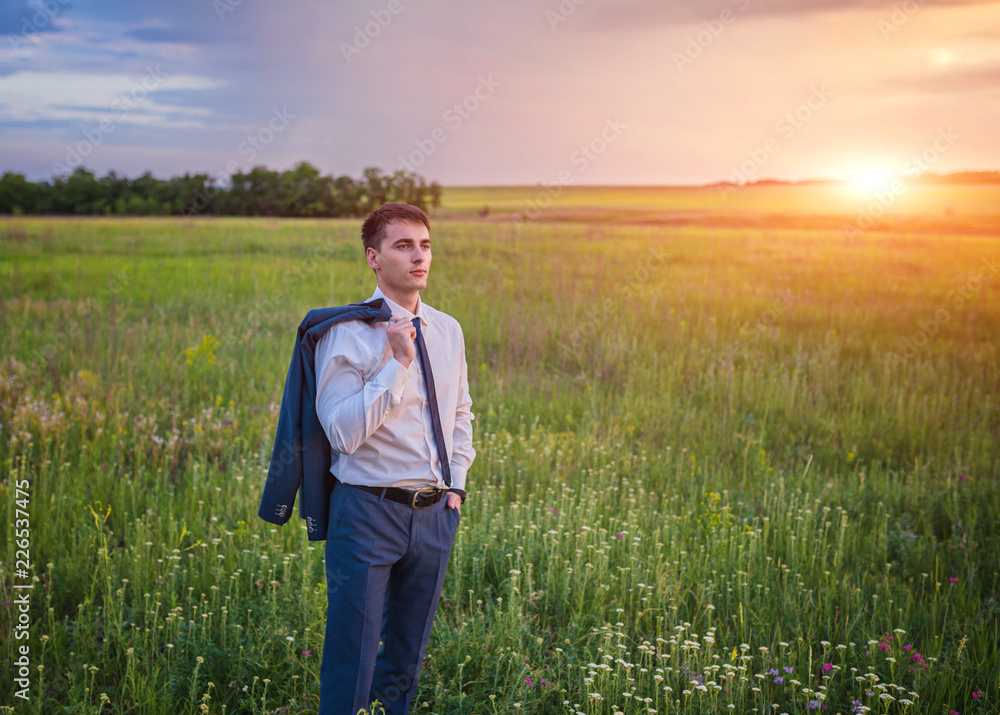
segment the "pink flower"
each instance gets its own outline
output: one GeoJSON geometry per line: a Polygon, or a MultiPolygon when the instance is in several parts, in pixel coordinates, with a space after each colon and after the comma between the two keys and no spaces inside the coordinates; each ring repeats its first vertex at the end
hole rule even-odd
{"type": "Polygon", "coordinates": [[[953,586],[959,582],[959,579],[956,577],[951,577],[953,578],[949,578],[949,582],[950,586],[953,586]]]}
{"type": "Polygon", "coordinates": [[[975,700],[983,696],[983,693],[980,691],[976,691],[972,692],[972,696],[975,700]]]}
{"type": "Polygon", "coordinates": [[[311,657],[311,651],[307,650],[303,650],[302,653],[303,656],[307,657],[311,657]]]}
{"type": "Polygon", "coordinates": [[[961,714],[957,711],[953,710],[949,710],[949,715],[959,715],[961,714]]]}
{"type": "Polygon", "coordinates": [[[833,670],[834,667],[832,663],[825,663],[822,667],[823,673],[827,673],[833,670]]]}
{"type": "Polygon", "coordinates": [[[527,682],[528,687],[533,687],[534,684],[530,678],[531,677],[526,677],[525,680],[526,684],[527,682]]]}

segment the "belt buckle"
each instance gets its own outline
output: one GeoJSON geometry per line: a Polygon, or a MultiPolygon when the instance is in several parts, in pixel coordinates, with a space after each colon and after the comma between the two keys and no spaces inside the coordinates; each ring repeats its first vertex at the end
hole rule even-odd
{"type": "Polygon", "coordinates": [[[414,492],[414,494],[410,506],[413,508],[424,508],[431,505],[422,505],[418,506],[417,503],[418,498],[423,495],[428,495],[433,496],[437,490],[422,490],[414,492]]]}

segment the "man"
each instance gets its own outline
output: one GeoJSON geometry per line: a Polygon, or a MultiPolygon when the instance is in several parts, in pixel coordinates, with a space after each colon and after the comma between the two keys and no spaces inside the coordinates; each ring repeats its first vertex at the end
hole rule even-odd
{"type": "Polygon", "coordinates": [[[320,712],[324,715],[355,715],[377,698],[389,715],[405,715],[415,692],[465,494],[466,475],[474,456],[463,332],[455,319],[421,302],[420,291],[426,288],[432,257],[428,218],[423,211],[407,204],[389,202],[368,216],[361,230],[368,264],[378,279],[372,299],[383,299],[393,313],[388,323],[353,320],[336,324],[315,345],[316,413],[333,450],[332,468],[338,482],[332,492],[326,543],[328,613],[321,671],[320,712]]]}

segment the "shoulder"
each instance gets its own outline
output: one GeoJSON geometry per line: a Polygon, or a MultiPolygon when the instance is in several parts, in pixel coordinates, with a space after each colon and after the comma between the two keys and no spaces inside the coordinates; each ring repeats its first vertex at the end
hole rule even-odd
{"type": "Polygon", "coordinates": [[[438,325],[446,332],[456,334],[460,336],[463,334],[460,323],[452,316],[442,311],[436,309],[426,303],[422,303],[421,309],[427,312],[427,317],[438,325]]]}
{"type": "Polygon", "coordinates": [[[380,325],[372,325],[362,320],[355,319],[338,322],[331,326],[318,340],[316,346],[317,356],[326,359],[338,355],[344,356],[352,363],[368,361],[375,355],[377,342],[380,336],[384,341],[384,326],[379,330],[380,325]]]}

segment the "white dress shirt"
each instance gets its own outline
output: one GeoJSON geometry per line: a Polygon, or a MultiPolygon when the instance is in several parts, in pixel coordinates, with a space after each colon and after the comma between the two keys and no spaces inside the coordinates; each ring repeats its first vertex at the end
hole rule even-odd
{"type": "MultiPolygon", "coordinates": [[[[407,368],[394,358],[386,336],[387,323],[371,324],[359,320],[338,323],[318,341],[315,353],[317,385],[316,411],[333,449],[331,471],[341,482],[358,485],[415,489],[431,487],[445,488],[419,356],[407,368]]],[[[465,489],[466,475],[476,453],[472,446],[471,403],[468,387],[463,330],[455,319],[419,300],[415,315],[387,298],[377,285],[371,299],[382,298],[391,306],[393,315],[406,321],[416,316],[420,321],[438,397],[440,419],[450,461],[453,488],[465,489]]]]}

